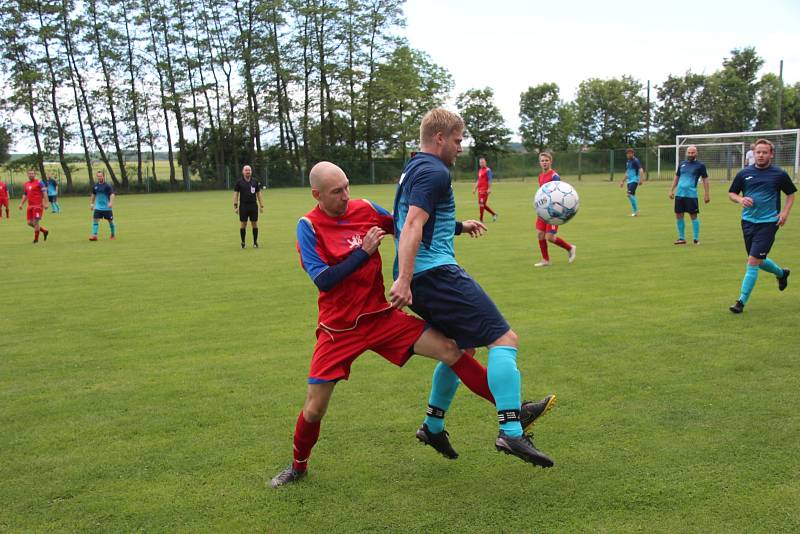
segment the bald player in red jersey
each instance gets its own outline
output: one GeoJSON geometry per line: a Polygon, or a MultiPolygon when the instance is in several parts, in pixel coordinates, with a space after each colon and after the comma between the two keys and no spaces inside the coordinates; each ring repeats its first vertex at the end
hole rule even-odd
{"type": "MultiPolygon", "coordinates": [[[[564,249],[568,252],[568,262],[573,263],[576,257],[576,246],[571,244],[556,236],[558,230],[558,226],[549,224],[541,218],[537,216],[536,225],[537,237],[543,260],[535,264],[536,267],[544,267],[549,265],[550,261],[547,242],[550,242],[564,249]]],[[[541,151],[539,158],[539,162],[543,172],[539,174],[538,179],[539,187],[551,181],[560,181],[560,177],[552,167],[553,156],[550,151],[541,151]]]]}
{"type": "Polygon", "coordinates": [[[414,353],[429,356],[447,364],[472,391],[493,403],[494,399],[489,389],[486,369],[469,354],[462,353],[455,343],[433,328],[427,328],[423,321],[392,307],[385,297],[381,259],[378,248],[383,237],[394,230],[393,216],[381,207],[366,200],[349,200],[349,180],[339,167],[329,162],[320,162],[312,168],[309,178],[312,194],[319,204],[299,220],[297,228],[297,248],[300,254],[302,267],[319,289],[317,339],[309,371],[307,397],[296,423],[293,444],[293,463],[271,480],[272,487],[277,488],[305,477],[310,452],[319,438],[320,426],[337,381],[348,379],[352,363],[365,351],[372,350],[397,366],[403,366],[414,353]]]}
{"type": "Polygon", "coordinates": [[[2,216],[3,207],[5,207],[6,216],[7,220],[10,216],[9,207],[9,198],[8,187],[6,183],[0,179],[0,220],[2,216]]]}
{"type": "Polygon", "coordinates": [[[497,221],[497,214],[488,205],[488,198],[491,192],[491,184],[493,180],[493,172],[487,165],[486,158],[479,158],[479,165],[478,176],[473,190],[473,194],[477,191],[478,195],[479,209],[479,218],[483,223],[484,211],[488,211],[492,215],[493,221],[497,221]]]}
{"type": "Polygon", "coordinates": [[[23,205],[28,202],[27,215],[27,224],[34,229],[34,244],[38,243],[40,231],[43,235],[46,242],[49,232],[46,228],[40,225],[40,221],[48,205],[45,200],[46,191],[42,186],[40,181],[36,179],[36,175],[34,171],[27,171],[28,180],[23,186],[23,193],[22,200],[19,206],[19,210],[22,210],[23,205]]]}

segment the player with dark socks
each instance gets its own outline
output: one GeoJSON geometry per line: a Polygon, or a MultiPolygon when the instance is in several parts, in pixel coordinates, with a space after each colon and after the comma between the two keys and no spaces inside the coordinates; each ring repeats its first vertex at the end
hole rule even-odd
{"type": "Polygon", "coordinates": [[[240,228],[241,248],[245,249],[246,228],[240,228]]]}
{"type": "Polygon", "coordinates": [[[258,229],[259,228],[256,227],[252,228],[253,238],[253,244],[254,248],[258,248],[258,229]]]}

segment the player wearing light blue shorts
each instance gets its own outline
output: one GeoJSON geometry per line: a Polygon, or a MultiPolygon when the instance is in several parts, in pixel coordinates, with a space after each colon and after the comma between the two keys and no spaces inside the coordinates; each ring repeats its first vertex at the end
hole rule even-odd
{"type": "MultiPolygon", "coordinates": [[[[523,431],[520,373],[516,364],[518,345],[517,336],[486,293],[458,264],[454,256],[453,237],[464,232],[476,238],[486,231],[484,224],[473,220],[458,222],[455,217],[455,203],[449,170],[461,150],[464,128],[463,120],[457,115],[443,109],[434,109],[424,116],[420,130],[421,150],[406,165],[398,186],[394,203],[395,235],[398,251],[395,266],[395,281],[390,291],[391,304],[398,309],[408,305],[426,321],[452,339],[462,348],[488,347],[488,384],[495,401],[500,428],[495,444],[496,449],[543,467],[551,467],[554,461],[537,449],[523,431]]],[[[456,391],[459,381],[455,374],[445,366],[436,365],[427,415],[423,424],[417,432],[417,438],[450,458],[456,457],[448,441],[443,419],[456,391]]],[[[542,400],[541,409],[548,409],[555,397],[551,396],[542,400]]]]}

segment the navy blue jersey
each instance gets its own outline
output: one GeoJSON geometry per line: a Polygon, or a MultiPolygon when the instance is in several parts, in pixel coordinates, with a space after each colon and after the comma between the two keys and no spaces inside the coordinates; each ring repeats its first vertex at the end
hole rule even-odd
{"type": "Polygon", "coordinates": [[[675,193],[675,196],[693,198],[698,198],[697,189],[698,178],[708,178],[706,167],[702,162],[695,160],[694,161],[684,160],[679,166],[675,174],[679,179],[675,193]]]}
{"type": "Polygon", "coordinates": [[[762,168],[752,165],[741,170],[735,177],[729,191],[752,199],[754,204],[750,207],[742,207],[742,220],[754,223],[766,223],[777,222],[781,204],[780,199],[780,191],[787,195],[795,193],[797,189],[786,172],[778,166],[772,165],[766,168],[762,168]]]}
{"type": "MultiPolygon", "coordinates": [[[[456,264],[453,243],[456,228],[455,209],[455,201],[448,167],[436,156],[419,151],[406,165],[397,188],[394,205],[395,239],[398,246],[403,227],[410,207],[415,206],[425,211],[429,217],[423,228],[421,244],[416,256],[414,274],[442,265],[456,264]]],[[[395,277],[398,273],[397,260],[395,262],[395,277]]]]}

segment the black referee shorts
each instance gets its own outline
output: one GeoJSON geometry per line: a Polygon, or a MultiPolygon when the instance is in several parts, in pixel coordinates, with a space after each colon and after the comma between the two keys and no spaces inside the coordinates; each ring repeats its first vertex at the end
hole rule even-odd
{"type": "Polygon", "coordinates": [[[250,205],[241,205],[239,208],[239,214],[240,222],[245,222],[249,219],[252,223],[258,221],[259,210],[256,204],[250,205]]]}

